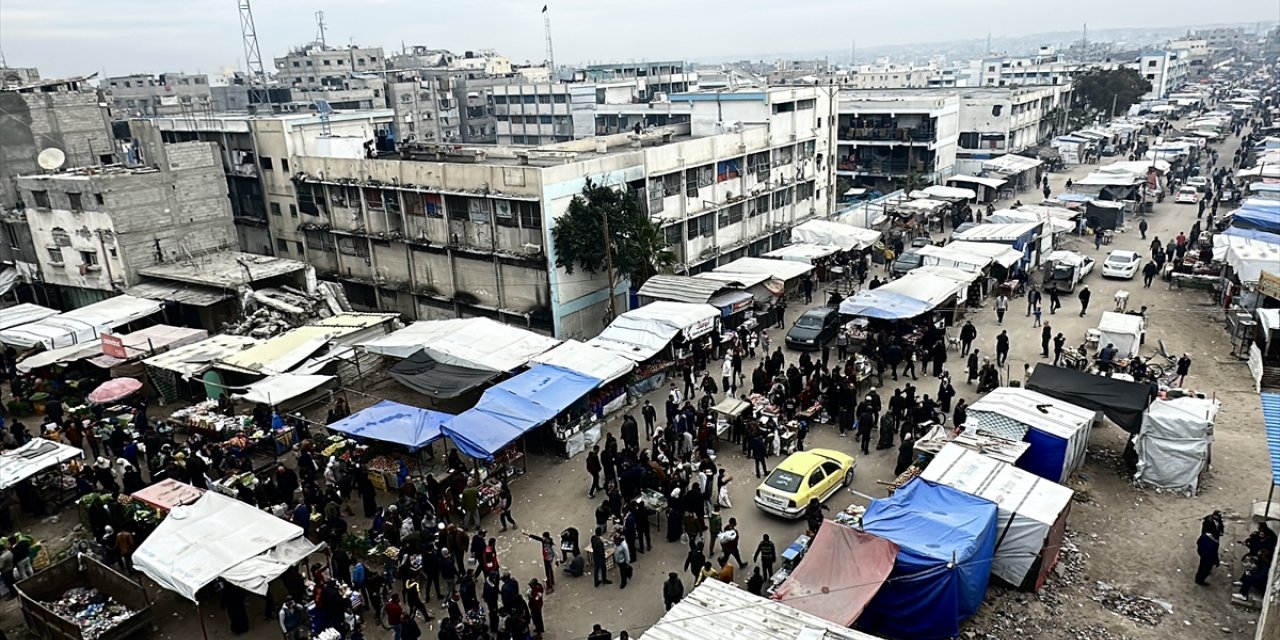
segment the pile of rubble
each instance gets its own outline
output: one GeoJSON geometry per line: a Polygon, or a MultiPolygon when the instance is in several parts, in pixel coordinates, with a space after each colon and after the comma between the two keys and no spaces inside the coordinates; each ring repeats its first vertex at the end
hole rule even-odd
{"type": "Polygon", "coordinates": [[[335,283],[319,282],[313,294],[288,286],[274,287],[252,290],[245,287],[239,292],[243,314],[240,321],[227,325],[224,329],[227,334],[244,335],[259,339],[267,339],[314,320],[330,317],[351,309],[340,289],[335,283]]]}
{"type": "Polygon", "coordinates": [[[1103,582],[1099,581],[1091,598],[1105,608],[1113,612],[1124,616],[1136,622],[1150,626],[1156,626],[1167,614],[1172,613],[1172,605],[1152,598],[1129,594],[1118,588],[1103,582]]]}
{"type": "Polygon", "coordinates": [[[1062,590],[1083,583],[1085,579],[1085,555],[1074,542],[1077,533],[1068,530],[1064,535],[1063,541],[1060,549],[1057,563],[1042,587],[1036,594],[1036,598],[1052,612],[1058,613],[1063,601],[1062,590]]]}

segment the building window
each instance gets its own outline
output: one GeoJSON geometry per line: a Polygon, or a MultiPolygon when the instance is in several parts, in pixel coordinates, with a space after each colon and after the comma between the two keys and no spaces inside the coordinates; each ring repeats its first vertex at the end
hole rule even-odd
{"type": "Polygon", "coordinates": [[[295,249],[295,254],[301,256],[304,251],[302,242],[294,241],[295,249]]]}
{"type": "Polygon", "coordinates": [[[82,196],[80,193],[70,192],[66,195],[68,196],[69,207],[72,212],[83,212],[83,206],[82,196]]]}
{"type": "Polygon", "coordinates": [[[56,227],[51,230],[51,236],[54,245],[60,247],[71,246],[72,242],[69,234],[64,228],[56,227]]]}
{"type": "Polygon", "coordinates": [[[796,186],[796,200],[801,201],[812,198],[815,191],[815,186],[814,182],[806,182],[796,186]]]}
{"type": "Polygon", "coordinates": [[[276,239],[277,250],[279,253],[288,254],[289,252],[289,241],[282,239],[276,239]]]}
{"type": "Polygon", "coordinates": [[[287,172],[285,173],[289,172],[289,163],[287,159],[282,159],[281,161],[281,165],[282,171],[287,172]]]}
{"type": "Polygon", "coordinates": [[[558,93],[553,96],[554,102],[558,104],[562,104],[567,102],[567,95],[558,93]]]}
{"type": "Polygon", "coordinates": [[[79,252],[82,264],[89,267],[94,267],[99,265],[99,259],[96,251],[85,251],[83,250],[79,252]]]}
{"type": "Polygon", "coordinates": [[[48,247],[49,260],[51,264],[60,265],[64,264],[61,247],[48,247]]]}
{"type": "Polygon", "coordinates": [[[264,156],[260,156],[260,162],[262,169],[270,171],[270,170],[274,170],[274,166],[272,158],[264,156]]]}
{"type": "Polygon", "coordinates": [[[366,205],[369,211],[382,211],[384,208],[384,195],[382,190],[374,188],[365,188],[363,191],[366,205]]]}
{"type": "Polygon", "coordinates": [[[327,231],[320,229],[304,229],[303,231],[307,249],[333,251],[336,247],[334,236],[327,231]]]}
{"type": "Polygon", "coordinates": [[[756,217],[769,211],[769,202],[770,196],[764,195],[753,199],[748,206],[747,217],[756,217]]]}
{"type": "Polygon", "coordinates": [[[39,190],[37,191],[32,191],[31,194],[34,207],[40,210],[49,210],[51,207],[48,192],[43,190],[39,190]]]}
{"type": "Polygon", "coordinates": [[[338,243],[339,252],[345,255],[354,256],[364,258],[368,258],[370,254],[369,245],[366,238],[360,237],[340,237],[338,243]]]}
{"type": "Polygon", "coordinates": [[[739,223],[743,220],[744,212],[742,204],[735,204],[719,211],[718,224],[719,228],[723,228],[733,224],[739,223]]]}
{"type": "Polygon", "coordinates": [[[292,218],[298,218],[298,210],[296,205],[290,203],[289,208],[290,214],[292,218]]]}
{"type": "Polygon", "coordinates": [[[326,59],[322,61],[322,65],[325,66],[331,66],[331,61],[327,59],[326,59]]]}
{"type": "Polygon", "coordinates": [[[1155,60],[1150,60],[1147,66],[1150,67],[1156,67],[1157,65],[1157,61],[1155,60]]]}
{"type": "Polygon", "coordinates": [[[278,216],[282,215],[280,204],[275,202],[269,202],[270,211],[271,215],[278,216]]]}
{"type": "Polygon", "coordinates": [[[94,194],[95,203],[98,205],[104,205],[104,198],[103,194],[99,193],[94,194]]]}

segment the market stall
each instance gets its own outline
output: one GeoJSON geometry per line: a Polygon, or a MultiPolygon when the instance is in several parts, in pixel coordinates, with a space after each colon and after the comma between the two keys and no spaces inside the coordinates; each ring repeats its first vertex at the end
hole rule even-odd
{"type": "Polygon", "coordinates": [[[30,323],[10,327],[0,331],[0,342],[22,349],[41,347],[51,349],[96,340],[104,333],[123,327],[159,312],[162,306],[158,301],[125,295],[118,295],[105,300],[78,308],[58,315],[45,317],[30,323]]]}
{"type": "Polygon", "coordinates": [[[982,177],[967,175],[954,175],[944,179],[949,186],[958,186],[974,190],[977,195],[977,203],[987,203],[995,201],[999,196],[1000,188],[1008,182],[1004,179],[992,177],[982,177]]]}
{"type": "Polygon", "coordinates": [[[1138,455],[1137,470],[1133,479],[1144,484],[1194,495],[1198,490],[1201,477],[1210,464],[1212,443],[1214,439],[1214,425],[1221,403],[1216,400],[1189,397],[1153,401],[1144,416],[1141,430],[1134,439],[1134,447],[1138,455]]]}
{"type": "Polygon", "coordinates": [[[406,358],[421,350],[440,363],[499,372],[512,372],[527,364],[531,359],[559,344],[559,340],[514,326],[501,323],[482,317],[413,322],[404,328],[376,338],[358,343],[359,347],[369,352],[397,358],[406,358]]]}
{"type": "Polygon", "coordinates": [[[836,246],[801,243],[795,243],[762,254],[762,258],[797,262],[808,265],[815,265],[841,252],[841,248],[836,246]]]}
{"type": "Polygon", "coordinates": [[[1111,312],[1103,312],[1096,330],[1098,337],[1096,346],[1099,352],[1108,345],[1113,345],[1117,350],[1119,358],[1131,358],[1138,355],[1145,338],[1145,329],[1146,319],[1142,315],[1111,312]]]}
{"type": "Polygon", "coordinates": [[[486,384],[502,373],[494,370],[442,363],[435,359],[425,350],[421,349],[392,365],[387,372],[391,377],[405,386],[437,401],[450,400],[466,394],[486,384]]]}
{"type": "Polygon", "coordinates": [[[882,232],[826,220],[809,220],[793,227],[791,231],[790,241],[794,244],[835,247],[844,251],[859,251],[871,248],[880,240],[882,232]]]}
{"type": "Polygon", "coordinates": [[[814,270],[813,266],[805,263],[793,261],[751,257],[743,257],[726,264],[717,267],[712,271],[728,274],[758,274],[765,275],[782,283],[782,289],[772,292],[776,295],[788,295],[797,291],[801,279],[814,270]]]}
{"type": "Polygon", "coordinates": [[[1036,366],[1026,384],[1026,388],[1090,411],[1100,412],[1132,435],[1139,431],[1151,389],[1148,385],[1095,375],[1067,368],[1041,363],[1036,366]]]}
{"type": "Polygon", "coordinates": [[[852,626],[879,591],[892,572],[899,549],[892,541],[825,519],[803,559],[773,595],[774,599],[802,611],[842,626],[852,626]]]}
{"type": "Polygon", "coordinates": [[[183,482],[169,478],[130,494],[132,498],[145,504],[159,511],[167,513],[178,507],[191,504],[197,501],[205,492],[204,490],[183,482]]]}
{"type": "Polygon", "coordinates": [[[32,303],[21,303],[4,308],[4,313],[0,315],[0,331],[14,327],[33,323],[48,317],[59,315],[56,310],[32,303]]]}
{"type": "Polygon", "coordinates": [[[992,574],[1010,586],[1028,591],[1037,591],[1044,583],[1056,563],[1062,542],[1074,492],[1068,488],[954,443],[947,443],[936,455],[920,475],[921,479],[950,487],[995,503],[998,508],[997,542],[992,563],[992,574]]]}
{"type": "Polygon", "coordinates": [[[255,337],[221,334],[193,344],[172,348],[166,352],[144,359],[143,363],[148,378],[165,401],[173,401],[179,398],[209,398],[209,391],[199,378],[212,367],[214,362],[226,358],[260,343],[255,337]]]}
{"type": "Polygon", "coordinates": [[[1030,447],[1015,466],[1055,482],[1063,482],[1083,464],[1094,417],[1094,412],[1069,403],[1031,390],[1012,387],[1000,387],[969,405],[966,427],[1029,443],[1030,447]]]}
{"type": "Polygon", "coordinates": [[[601,384],[588,395],[588,402],[595,416],[602,418],[622,408],[628,402],[627,379],[636,366],[636,362],[615,352],[572,340],[567,340],[558,346],[534,358],[531,362],[556,366],[601,380],[601,384]]]}
{"type": "MultiPolygon", "coordinates": [[[[22,446],[12,450],[0,452],[0,490],[6,490],[27,479],[55,468],[65,462],[83,457],[83,450],[41,438],[34,438],[22,446]]],[[[66,485],[60,477],[55,481],[60,487],[66,485]]]]}

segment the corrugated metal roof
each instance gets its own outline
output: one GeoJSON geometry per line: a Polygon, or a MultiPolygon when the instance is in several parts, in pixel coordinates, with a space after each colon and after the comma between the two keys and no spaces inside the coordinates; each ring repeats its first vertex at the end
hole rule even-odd
{"type": "Polygon", "coordinates": [[[685,303],[705,303],[719,293],[729,288],[724,282],[677,275],[656,275],[649,278],[640,288],[637,292],[639,296],[685,303]]]}
{"type": "Polygon", "coordinates": [[[232,355],[261,342],[253,337],[222,334],[197,343],[176,348],[143,361],[146,365],[176,372],[187,377],[199,375],[209,368],[215,360],[232,355]]]}
{"type": "Polygon", "coordinates": [[[1271,463],[1273,484],[1280,484],[1280,393],[1272,392],[1261,392],[1260,397],[1262,408],[1264,426],[1271,463]]]}
{"type": "Polygon", "coordinates": [[[876,636],[840,626],[818,617],[798,610],[780,602],[753,595],[743,589],[714,580],[707,580],[689,593],[641,636],[645,640],[687,640],[694,638],[701,640],[883,640],[876,636]]]}
{"type": "Polygon", "coordinates": [[[127,295],[165,301],[170,301],[193,306],[208,306],[231,297],[231,293],[220,289],[198,285],[174,282],[160,281],[149,281],[135,285],[126,290],[127,295]]]}
{"type": "Polygon", "coordinates": [[[326,318],[310,325],[294,329],[221,360],[221,364],[238,369],[268,374],[287,372],[333,340],[352,334],[387,321],[395,315],[347,313],[326,318]]]}

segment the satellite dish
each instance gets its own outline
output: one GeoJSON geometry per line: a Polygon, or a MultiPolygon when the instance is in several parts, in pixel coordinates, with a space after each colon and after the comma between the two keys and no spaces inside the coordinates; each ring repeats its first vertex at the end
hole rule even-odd
{"type": "Polygon", "coordinates": [[[37,162],[40,167],[49,171],[55,171],[61,168],[64,164],[66,160],[66,156],[62,150],[55,148],[46,148],[40,152],[37,158],[37,162]]]}

